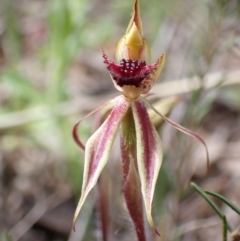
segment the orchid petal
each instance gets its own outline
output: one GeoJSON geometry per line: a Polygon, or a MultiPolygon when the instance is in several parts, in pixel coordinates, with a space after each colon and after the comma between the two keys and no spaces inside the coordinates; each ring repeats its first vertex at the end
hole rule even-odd
{"type": "Polygon", "coordinates": [[[151,213],[153,197],[157,179],[159,171],[161,166],[163,153],[161,141],[157,132],[150,120],[145,104],[141,100],[137,100],[131,103],[132,110],[135,124],[136,131],[137,147],[137,160],[138,170],[140,178],[141,186],[142,193],[148,221],[152,229],[159,235],[159,234],[154,224],[151,213]]]}
{"type": "Polygon", "coordinates": [[[204,148],[205,148],[207,163],[207,171],[209,167],[209,154],[207,146],[205,142],[202,138],[192,131],[186,128],[171,120],[167,117],[162,114],[151,105],[148,101],[143,98],[140,99],[145,103],[157,114],[167,122],[177,129],[185,134],[190,136],[196,139],[203,144],[204,148]]]}
{"type": "Polygon", "coordinates": [[[165,61],[165,54],[162,54],[158,60],[152,66],[156,67],[155,68],[141,83],[140,90],[141,88],[141,94],[146,94],[152,87],[156,81],[159,76],[162,69],[163,65],[165,61]]]}
{"type": "Polygon", "coordinates": [[[85,150],[85,146],[80,139],[78,135],[78,128],[82,121],[90,116],[96,112],[103,108],[107,105],[112,104],[116,102],[118,100],[119,96],[105,103],[99,107],[92,111],[88,114],[83,117],[76,123],[75,124],[73,128],[72,133],[73,138],[77,144],[81,149],[85,150]]]}
{"type": "Polygon", "coordinates": [[[126,202],[127,207],[130,215],[134,224],[137,236],[139,241],[145,241],[146,239],[144,223],[143,207],[140,182],[139,177],[137,172],[136,141],[136,136],[135,125],[131,108],[130,107],[124,118],[121,125],[121,134],[120,136],[121,152],[123,168],[123,176],[124,182],[123,187],[123,191],[126,202]]]}
{"type": "Polygon", "coordinates": [[[76,220],[84,202],[88,194],[93,187],[96,183],[100,174],[106,163],[109,157],[111,148],[116,135],[120,124],[126,113],[129,107],[129,103],[123,96],[118,97],[118,101],[115,106],[112,110],[108,117],[102,125],[89,139],[86,145],[85,160],[82,189],[81,197],[74,215],[73,224],[74,228],[76,220]]]}
{"type": "Polygon", "coordinates": [[[144,223],[143,208],[142,198],[141,191],[141,187],[139,178],[132,156],[128,156],[130,157],[129,168],[129,170],[128,174],[124,183],[123,190],[128,210],[135,226],[136,233],[139,241],[145,241],[146,239],[144,223]]]}
{"type": "Polygon", "coordinates": [[[130,161],[130,156],[134,156],[135,157],[134,160],[136,159],[136,132],[135,125],[131,108],[130,107],[124,118],[122,121],[120,135],[120,142],[122,159],[123,169],[123,174],[124,182],[126,179],[129,171],[130,161]]]}
{"type": "MultiPolygon", "coordinates": [[[[156,107],[163,115],[168,116],[169,114],[178,102],[179,102],[184,98],[182,98],[178,96],[173,96],[175,97],[171,97],[165,98],[156,102],[154,102],[154,106],[156,106],[156,107]]],[[[153,111],[152,109],[148,109],[148,113],[150,117],[151,121],[157,130],[163,125],[164,121],[164,119],[153,111]]]]}

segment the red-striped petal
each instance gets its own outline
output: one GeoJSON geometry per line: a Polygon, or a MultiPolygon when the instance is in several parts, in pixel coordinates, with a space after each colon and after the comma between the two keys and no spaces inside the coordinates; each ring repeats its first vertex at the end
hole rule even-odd
{"type": "Polygon", "coordinates": [[[156,130],[152,124],[149,117],[145,104],[142,101],[138,100],[131,103],[132,110],[135,124],[136,131],[137,147],[137,160],[138,170],[140,178],[141,186],[142,193],[148,221],[152,229],[159,235],[159,234],[154,224],[151,213],[153,197],[156,183],[159,171],[161,166],[163,153],[161,141],[159,136],[156,130]]]}
{"type": "Polygon", "coordinates": [[[121,129],[120,141],[121,145],[121,152],[123,167],[123,176],[124,180],[123,187],[123,191],[126,202],[126,204],[135,227],[136,233],[139,241],[146,241],[145,229],[144,225],[143,206],[140,181],[136,165],[137,165],[136,150],[136,137],[135,124],[134,122],[131,107],[128,111],[122,122],[121,129]]]}
{"type": "Polygon", "coordinates": [[[86,144],[85,155],[85,161],[83,179],[82,190],[81,197],[76,210],[73,221],[73,226],[75,226],[75,223],[82,206],[88,194],[93,187],[96,183],[101,172],[105,165],[108,160],[113,142],[117,133],[119,126],[127,111],[129,107],[129,103],[124,97],[120,96],[115,106],[108,117],[102,125],[89,139],[86,144]]]}

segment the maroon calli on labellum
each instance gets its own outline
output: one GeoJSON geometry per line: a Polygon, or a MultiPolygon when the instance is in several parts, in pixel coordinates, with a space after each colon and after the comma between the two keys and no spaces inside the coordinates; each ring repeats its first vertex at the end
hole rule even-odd
{"type": "Polygon", "coordinates": [[[92,112],[76,123],[73,129],[73,136],[78,145],[85,150],[85,161],[83,177],[82,192],[73,220],[73,227],[80,211],[89,193],[96,183],[101,173],[109,158],[110,152],[118,130],[120,133],[121,152],[123,169],[123,191],[127,207],[135,227],[137,236],[139,241],[146,241],[143,206],[145,209],[146,217],[152,229],[159,235],[151,214],[153,197],[157,179],[161,165],[163,153],[161,141],[159,136],[149,117],[147,108],[151,108],[156,114],[179,130],[192,137],[200,141],[205,147],[207,158],[207,163],[209,162],[208,151],[205,142],[193,132],[172,121],[155,109],[142,95],[149,92],[159,75],[165,59],[165,53],[153,64],[149,63],[151,58],[150,50],[146,41],[143,37],[142,25],[140,17],[139,0],[134,0],[133,9],[133,14],[126,33],[119,42],[116,53],[116,63],[109,59],[102,49],[104,62],[106,65],[114,85],[122,94],[92,112]],[[88,140],[85,147],[79,138],[77,132],[78,126],[82,120],[108,104],[114,105],[111,112],[104,122],[88,140]]]}
{"type": "Polygon", "coordinates": [[[144,60],[136,60],[126,59],[128,60],[123,59],[120,61],[120,65],[115,64],[115,63],[108,58],[104,52],[103,53],[103,58],[106,60],[103,62],[107,64],[107,68],[113,79],[118,86],[122,87],[126,85],[129,85],[134,86],[138,88],[143,88],[142,92],[148,92],[151,88],[149,81],[145,81],[150,79],[149,77],[151,73],[155,72],[157,69],[157,63],[148,66],[144,60]],[[142,84],[143,80],[145,80],[144,83],[143,82],[142,84]]]}

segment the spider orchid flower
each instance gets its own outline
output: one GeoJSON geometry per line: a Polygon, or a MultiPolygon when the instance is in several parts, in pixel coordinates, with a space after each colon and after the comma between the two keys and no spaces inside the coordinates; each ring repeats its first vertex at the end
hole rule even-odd
{"type": "Polygon", "coordinates": [[[81,209],[91,189],[95,186],[102,171],[108,160],[113,143],[118,131],[120,131],[120,140],[123,171],[123,190],[128,210],[136,229],[138,239],[143,241],[145,240],[144,221],[144,208],[147,219],[152,229],[159,234],[156,228],[151,214],[153,197],[158,174],[161,166],[163,153],[160,137],[152,123],[148,114],[147,108],[151,108],[156,114],[182,132],[193,137],[201,142],[205,147],[208,163],[208,151],[205,143],[201,138],[191,131],[179,125],[163,115],[150,104],[143,96],[149,92],[159,75],[165,59],[165,53],[154,63],[150,64],[150,50],[146,41],[143,37],[142,26],[140,17],[139,0],[134,0],[133,9],[133,14],[128,27],[126,33],[119,42],[116,53],[116,62],[111,61],[102,49],[103,58],[109,72],[114,85],[121,93],[121,95],[113,99],[84,117],[76,123],[73,129],[73,136],[78,145],[85,151],[85,161],[83,177],[82,192],[73,220],[73,228],[81,209]],[[113,107],[109,115],[104,122],[88,140],[85,147],[79,138],[77,132],[78,127],[81,121],[102,108],[110,103],[113,107]]]}

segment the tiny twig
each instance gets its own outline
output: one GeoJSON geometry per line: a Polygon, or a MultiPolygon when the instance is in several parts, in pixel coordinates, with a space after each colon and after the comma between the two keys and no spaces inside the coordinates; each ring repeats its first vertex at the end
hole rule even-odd
{"type": "Polygon", "coordinates": [[[69,196],[65,197],[63,198],[65,199],[59,199],[56,192],[48,197],[42,200],[35,204],[33,208],[10,230],[10,235],[12,239],[12,241],[18,241],[34,224],[49,210],[57,206],[61,203],[65,201],[69,198],[69,196]]]}
{"type": "Polygon", "coordinates": [[[205,219],[191,221],[187,223],[185,223],[180,226],[176,228],[176,230],[172,236],[171,240],[175,239],[187,233],[192,232],[196,230],[210,227],[215,226],[221,224],[221,222],[217,216],[213,217],[205,219]]]}
{"type": "Polygon", "coordinates": [[[211,89],[217,86],[225,86],[229,85],[238,84],[240,83],[240,71],[232,71],[234,72],[224,73],[219,73],[207,74],[203,79],[203,80],[196,76],[191,78],[187,78],[179,80],[171,81],[158,84],[156,84],[151,91],[157,93],[158,97],[165,97],[171,95],[177,95],[187,93],[194,91],[195,91],[201,88],[206,90],[211,89]]]}

